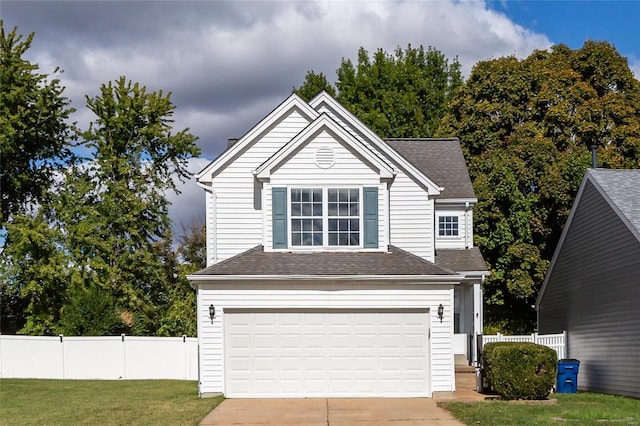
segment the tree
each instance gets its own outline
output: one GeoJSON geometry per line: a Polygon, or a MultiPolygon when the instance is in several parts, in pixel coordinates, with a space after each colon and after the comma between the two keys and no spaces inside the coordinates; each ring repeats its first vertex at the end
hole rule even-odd
{"type": "Polygon", "coordinates": [[[610,168],[638,168],[640,164],[640,82],[634,78],[625,59],[609,43],[588,41],[581,49],[572,50],[563,45],[554,46],[548,51],[536,51],[524,60],[509,57],[477,62],[459,95],[452,101],[450,111],[443,119],[439,135],[460,137],[479,204],[475,208],[476,240],[492,271],[485,285],[486,319],[493,331],[530,332],[535,326],[534,303],[585,171],[590,165],[590,147],[597,144],[600,166],[610,168]]]}
{"type": "MultiPolygon", "coordinates": [[[[422,46],[415,48],[408,45],[406,49],[397,48],[391,55],[379,48],[371,58],[364,48],[359,49],[356,66],[349,60],[343,59],[337,71],[338,80],[335,85],[336,99],[381,137],[429,137],[434,135],[451,98],[463,82],[457,57],[450,63],[442,53],[430,46],[425,50],[422,46]]],[[[312,70],[306,76],[304,84],[293,91],[308,101],[321,90],[327,90],[331,95],[333,90],[323,74],[316,74],[312,70]]]]}
{"type": "Polygon", "coordinates": [[[42,203],[36,216],[25,216],[22,222],[10,225],[6,253],[1,254],[8,260],[3,275],[10,278],[15,293],[29,308],[22,333],[50,334],[63,331],[72,334],[125,332],[129,334],[153,334],[157,332],[179,275],[178,266],[170,249],[171,234],[166,192],[177,189],[173,178],[188,179],[187,159],[200,153],[195,144],[196,138],[186,129],[172,134],[171,117],[175,108],[168,95],[159,92],[147,93],[146,88],[122,78],[101,86],[99,96],[87,99],[87,107],[97,116],[87,130],[80,134],[81,146],[92,155],[66,168],[48,202],[42,203]],[[40,264],[51,267],[51,273],[41,270],[40,264]],[[48,294],[45,304],[40,303],[42,294],[48,294]],[[38,234],[29,233],[34,226],[38,234]]]}
{"type": "MultiPolygon", "coordinates": [[[[55,172],[62,169],[70,156],[69,143],[72,138],[72,127],[66,121],[74,110],[69,107],[70,102],[63,94],[63,89],[58,78],[48,79],[48,74],[37,73],[38,67],[22,57],[31,45],[34,36],[33,32],[25,38],[14,29],[9,33],[5,33],[4,22],[0,20],[0,228],[16,213],[23,212],[31,205],[37,204],[45,198],[55,172]]],[[[60,72],[57,68],[54,73],[60,72]]]]}

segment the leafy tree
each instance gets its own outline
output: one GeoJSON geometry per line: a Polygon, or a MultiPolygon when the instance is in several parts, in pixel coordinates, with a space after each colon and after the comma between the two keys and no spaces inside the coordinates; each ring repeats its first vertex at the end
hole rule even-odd
{"type": "Polygon", "coordinates": [[[589,41],[580,49],[572,50],[563,45],[554,46],[548,51],[536,51],[524,60],[507,57],[477,63],[463,88],[452,102],[449,113],[443,118],[440,136],[460,136],[479,204],[475,210],[477,241],[491,269],[491,275],[485,286],[486,320],[491,328],[509,332],[531,332],[535,326],[535,312],[532,308],[584,174],[591,162],[590,147],[597,144],[600,167],[612,168],[638,168],[640,164],[640,82],[634,78],[625,59],[609,43],[589,41]]]}
{"type": "Polygon", "coordinates": [[[129,334],[153,334],[157,332],[180,273],[170,249],[171,236],[166,191],[177,190],[173,178],[190,178],[186,160],[200,152],[195,144],[196,138],[186,129],[173,134],[171,117],[175,108],[169,97],[161,92],[148,93],[144,87],[128,82],[124,77],[114,82],[102,85],[98,96],[87,99],[87,107],[97,116],[88,129],[81,133],[82,146],[91,153],[91,158],[75,163],[66,169],[50,201],[42,204],[38,215],[24,218],[23,223],[10,224],[5,257],[10,260],[2,274],[11,279],[14,292],[29,308],[22,332],[32,334],[64,332],[69,334],[125,332],[129,334]],[[43,293],[48,295],[45,304],[40,303],[43,293]],[[37,261],[32,268],[20,269],[31,264],[33,259],[37,261]],[[50,274],[40,266],[50,267],[50,274]]]}
{"type": "Polygon", "coordinates": [[[56,170],[64,166],[70,154],[69,143],[73,130],[66,121],[73,111],[67,98],[63,96],[63,89],[58,78],[48,79],[48,75],[37,72],[38,66],[23,58],[25,53],[31,45],[34,36],[33,32],[25,38],[14,28],[10,33],[5,33],[4,22],[0,20],[0,229],[13,214],[24,212],[30,204],[36,204],[44,199],[51,184],[56,170]]]}
{"type": "Polygon", "coordinates": [[[434,135],[453,95],[463,82],[457,57],[451,62],[439,51],[431,47],[424,49],[421,45],[418,49],[408,45],[406,49],[397,48],[392,55],[379,49],[370,57],[365,48],[360,48],[356,66],[349,60],[343,59],[337,71],[338,80],[334,91],[323,74],[308,73],[302,86],[293,90],[307,101],[321,90],[326,90],[331,94],[336,93],[335,98],[381,137],[425,137],[434,135]]]}

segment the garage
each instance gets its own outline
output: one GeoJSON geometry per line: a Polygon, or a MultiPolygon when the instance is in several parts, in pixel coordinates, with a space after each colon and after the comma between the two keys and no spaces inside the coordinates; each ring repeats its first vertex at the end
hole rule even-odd
{"type": "Polygon", "coordinates": [[[238,398],[304,397],[430,397],[430,368],[429,315],[426,309],[225,309],[223,322],[224,334],[225,396],[238,398]]]}

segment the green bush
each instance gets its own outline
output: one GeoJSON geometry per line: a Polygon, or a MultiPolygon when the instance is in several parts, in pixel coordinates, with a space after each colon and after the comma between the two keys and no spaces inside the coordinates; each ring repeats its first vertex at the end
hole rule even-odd
{"type": "Polygon", "coordinates": [[[557,355],[555,351],[545,346],[526,342],[497,342],[486,344],[483,349],[482,360],[486,376],[492,389],[506,399],[523,399],[528,400],[543,399],[547,397],[555,382],[557,367],[557,355]]]}

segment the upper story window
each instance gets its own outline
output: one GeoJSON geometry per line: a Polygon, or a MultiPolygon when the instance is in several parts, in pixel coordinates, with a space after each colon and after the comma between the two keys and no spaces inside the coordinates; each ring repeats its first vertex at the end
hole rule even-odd
{"type": "Polygon", "coordinates": [[[438,236],[459,236],[459,227],[458,216],[439,216],[438,221],[438,236]]]}
{"type": "Polygon", "coordinates": [[[359,188],[292,188],[290,201],[291,246],[360,246],[361,237],[360,228],[361,230],[360,202],[361,196],[359,188]]]}

